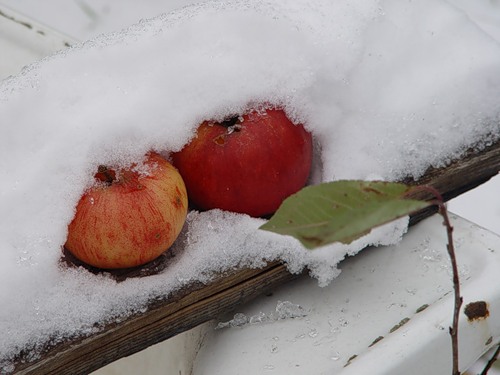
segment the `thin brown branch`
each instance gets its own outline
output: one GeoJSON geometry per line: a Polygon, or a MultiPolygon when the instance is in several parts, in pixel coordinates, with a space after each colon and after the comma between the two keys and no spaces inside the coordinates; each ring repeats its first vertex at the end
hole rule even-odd
{"type": "Polygon", "coordinates": [[[463,301],[460,292],[460,285],[458,268],[452,236],[453,228],[450,222],[446,207],[443,201],[439,201],[439,212],[442,216],[447,230],[448,241],[447,248],[452,267],[454,294],[454,309],[452,325],[449,330],[452,342],[452,358],[453,364],[452,375],[460,375],[459,364],[458,341],[458,326],[460,309],[463,301]]]}
{"type": "Polygon", "coordinates": [[[481,371],[480,375],[487,375],[487,374],[491,368],[498,358],[500,354],[500,345],[499,343],[496,349],[491,358],[490,358],[482,372],[481,371]]]}
{"type": "Polygon", "coordinates": [[[452,324],[449,328],[452,344],[452,375],[460,375],[459,364],[458,330],[460,309],[463,302],[460,291],[460,284],[457,260],[456,257],[453,240],[453,227],[450,222],[448,212],[442,195],[438,190],[431,186],[423,185],[415,188],[414,191],[418,192],[423,191],[431,194],[436,198],[431,202],[438,207],[438,211],[443,218],[443,225],[445,226],[447,234],[447,248],[452,268],[452,278],[454,293],[454,307],[452,324]]]}

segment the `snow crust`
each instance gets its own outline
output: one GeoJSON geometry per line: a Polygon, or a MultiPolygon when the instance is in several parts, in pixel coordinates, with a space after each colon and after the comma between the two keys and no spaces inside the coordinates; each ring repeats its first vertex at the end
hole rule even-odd
{"type": "Polygon", "coordinates": [[[99,164],[127,165],[140,159],[151,149],[166,153],[178,150],[191,139],[198,124],[205,119],[221,119],[265,102],[283,107],[294,121],[303,123],[315,136],[317,153],[311,183],[346,178],[395,180],[406,176],[417,178],[430,166],[442,166],[470,148],[481,148],[500,136],[500,44],[493,33],[480,26],[460,8],[444,0],[424,0],[416,2],[388,1],[247,1],[208,2],[190,6],[136,24],[121,32],[106,34],[42,60],[0,83],[0,179],[2,186],[0,193],[0,332],[0,372],[8,370],[9,361],[27,344],[35,357],[42,342],[92,332],[100,328],[94,323],[115,320],[145,308],[148,299],[166,295],[194,281],[209,282],[217,273],[240,267],[260,267],[270,260],[283,260],[291,272],[299,272],[306,267],[322,286],[338,276],[337,264],[347,255],[353,255],[366,246],[397,243],[406,229],[407,219],[378,229],[349,246],[332,245],[313,252],[306,251],[294,240],[258,230],[263,220],[217,210],[190,213],[183,232],[171,251],[176,255],[170,265],[157,275],[117,282],[106,274],[95,275],[82,268],[67,268],[60,264],[61,250],[78,198],[91,183],[93,174],[99,164]]]}

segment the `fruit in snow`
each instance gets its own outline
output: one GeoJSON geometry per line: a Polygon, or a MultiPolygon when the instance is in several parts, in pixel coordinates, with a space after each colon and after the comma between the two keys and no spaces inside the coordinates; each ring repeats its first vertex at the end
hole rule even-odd
{"type": "Polygon", "coordinates": [[[218,123],[214,122],[204,122],[199,127],[195,138],[179,152],[172,154],[173,162],[185,181],[190,201],[195,208],[205,210],[216,208],[247,214],[256,217],[269,215],[275,212],[285,198],[301,189],[306,183],[310,172],[312,161],[312,136],[303,126],[293,124],[282,110],[274,109],[263,111],[256,111],[218,123]]]}
{"type": "Polygon", "coordinates": [[[68,228],[68,235],[65,247],[78,259],[92,266],[105,269],[127,268],[142,265],[158,257],[171,246],[179,234],[186,219],[188,202],[184,183],[178,171],[166,160],[158,154],[149,152],[142,168],[147,172],[135,168],[115,170],[101,166],[95,176],[99,182],[83,194],[77,206],[75,216],[68,228]]]}

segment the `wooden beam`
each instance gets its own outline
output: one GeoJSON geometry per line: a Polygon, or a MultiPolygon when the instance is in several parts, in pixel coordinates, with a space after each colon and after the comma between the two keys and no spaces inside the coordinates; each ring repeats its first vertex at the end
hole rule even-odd
{"type": "MultiPolygon", "coordinates": [[[[130,355],[212,319],[268,291],[273,288],[298,276],[289,274],[284,265],[277,263],[272,263],[261,269],[241,269],[220,277],[208,285],[193,285],[162,301],[155,301],[145,313],[134,315],[119,323],[111,324],[98,333],[89,337],[70,340],[47,348],[40,359],[27,363],[25,358],[18,358],[14,372],[20,374],[44,374],[73,375],[86,374],[120,358],[130,355]]],[[[498,173],[500,169],[500,140],[481,151],[471,151],[446,167],[429,169],[422,178],[417,181],[408,180],[403,182],[414,184],[434,186],[448,200],[483,183],[498,173]]],[[[427,209],[412,216],[410,222],[414,224],[436,212],[432,209],[427,209]]],[[[137,276],[137,269],[129,274],[116,274],[117,279],[132,275],[137,276]]],[[[153,271],[165,267],[157,263],[152,266],[153,271]]],[[[160,262],[168,262],[168,258],[162,258],[160,262]]]]}
{"type": "Polygon", "coordinates": [[[63,343],[48,350],[40,361],[30,364],[19,364],[16,374],[49,374],[66,375],[87,374],[117,359],[137,352],[196,326],[215,317],[219,314],[260,295],[273,287],[298,276],[289,274],[284,267],[277,263],[273,263],[262,269],[244,269],[225,276],[207,286],[197,285],[181,291],[167,300],[155,302],[145,313],[133,316],[122,322],[109,325],[104,331],[87,338],[63,343]]]}
{"type": "MultiPolygon", "coordinates": [[[[491,145],[479,151],[471,149],[460,159],[454,161],[442,168],[431,168],[417,181],[409,179],[402,181],[408,184],[415,185],[428,185],[433,187],[441,193],[446,202],[486,182],[490,179],[498,174],[500,170],[500,139],[499,139],[491,145]]],[[[431,207],[417,213],[410,218],[410,226],[438,211],[436,207],[431,207]]],[[[423,193],[416,198],[425,199],[433,198],[428,194],[423,193]]]]}

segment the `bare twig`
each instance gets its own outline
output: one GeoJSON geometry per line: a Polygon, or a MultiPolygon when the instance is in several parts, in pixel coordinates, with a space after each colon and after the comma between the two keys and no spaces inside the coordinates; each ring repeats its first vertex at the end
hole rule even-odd
{"type": "Polygon", "coordinates": [[[498,344],[498,345],[492,356],[487,363],[485,367],[481,373],[478,375],[487,375],[487,374],[489,370],[498,358],[500,354],[500,344],[498,344]]]}
{"type": "Polygon", "coordinates": [[[454,305],[454,310],[452,326],[449,329],[452,342],[452,354],[453,364],[452,375],[460,375],[458,353],[458,326],[460,309],[463,299],[460,294],[460,287],[458,267],[453,242],[452,234],[453,230],[448,215],[446,207],[443,201],[439,201],[439,212],[442,216],[447,230],[448,241],[447,248],[451,263],[453,275],[454,297],[455,304],[454,305]]]}
{"type": "Polygon", "coordinates": [[[431,186],[420,186],[415,189],[429,192],[436,198],[432,203],[438,206],[439,212],[443,218],[443,223],[446,228],[448,241],[447,248],[451,263],[453,276],[452,277],[454,292],[454,308],[452,325],[449,329],[452,343],[452,375],[460,375],[459,364],[458,341],[458,329],[460,308],[463,302],[460,292],[460,285],[458,268],[453,241],[453,227],[450,222],[447,209],[442,196],[439,191],[431,186]]]}

